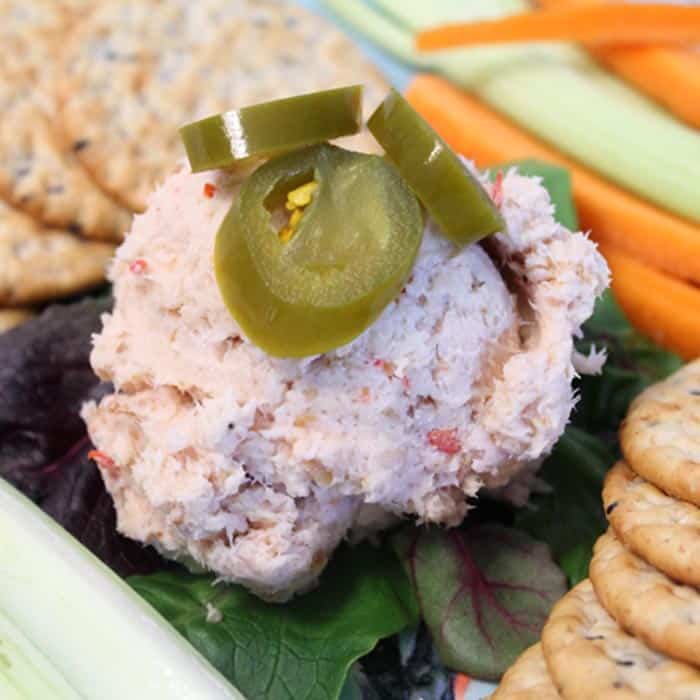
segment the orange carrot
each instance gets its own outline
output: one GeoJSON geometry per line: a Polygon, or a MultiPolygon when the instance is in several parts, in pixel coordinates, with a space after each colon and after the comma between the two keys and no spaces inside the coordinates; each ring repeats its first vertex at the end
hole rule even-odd
{"type": "Polygon", "coordinates": [[[601,250],[609,262],[612,272],[612,288],[618,302],[630,321],[638,330],[658,344],[675,352],[688,361],[700,356],[700,288],[669,276],[645,264],[614,247],[603,245],[601,250]]]}
{"type": "Polygon", "coordinates": [[[700,8],[670,5],[665,3],[647,4],[633,4],[581,5],[577,3],[571,7],[566,6],[512,15],[501,19],[449,24],[426,30],[417,34],[416,47],[422,50],[436,50],[478,44],[551,40],[576,41],[590,43],[622,44],[671,43],[689,44],[700,40],[700,8]]]}
{"type": "Polygon", "coordinates": [[[566,166],[571,171],[573,188],[582,227],[592,230],[592,237],[599,242],[609,244],[675,276],[700,282],[700,227],[667,213],[613,185],[543,144],[443,79],[429,75],[420,75],[413,82],[406,94],[410,102],[457,151],[474,160],[481,168],[510,160],[532,157],[566,166]]]}
{"type": "MultiPolygon", "coordinates": [[[[668,108],[678,117],[694,127],[700,128],[700,54],[684,48],[653,46],[620,47],[616,46],[588,46],[591,53],[607,67],[668,108]]],[[[588,5],[607,5],[607,0],[539,0],[539,6],[547,9],[588,5]]]]}
{"type": "Polygon", "coordinates": [[[463,674],[457,674],[454,679],[453,693],[456,700],[465,700],[465,696],[470,684],[470,678],[463,674]]]}

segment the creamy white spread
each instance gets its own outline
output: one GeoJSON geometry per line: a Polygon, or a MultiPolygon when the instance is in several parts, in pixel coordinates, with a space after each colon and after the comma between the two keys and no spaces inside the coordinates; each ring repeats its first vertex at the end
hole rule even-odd
{"type": "Polygon", "coordinates": [[[449,525],[459,523],[480,487],[502,487],[521,471],[529,474],[561,435],[573,406],[574,339],[608,281],[608,266],[584,234],[570,232],[554,221],[552,204],[538,180],[507,172],[499,197],[508,232],[491,237],[488,254],[477,244],[458,250],[428,224],[415,268],[402,293],[370,328],[352,343],[325,355],[297,360],[274,359],[247,341],[223,304],[214,276],[212,259],[215,234],[239,187],[224,173],[191,174],[183,167],[152,194],[147,211],[137,217],[111,268],[116,304],[94,341],[93,367],[116,390],[98,404],[86,404],[83,414],[96,447],[105,455],[102,472],[117,509],[119,529],[128,536],[156,546],[167,555],[197,563],[270,599],[282,600],[313,585],[335,547],[351,531],[369,532],[404,514],[449,525]]]}

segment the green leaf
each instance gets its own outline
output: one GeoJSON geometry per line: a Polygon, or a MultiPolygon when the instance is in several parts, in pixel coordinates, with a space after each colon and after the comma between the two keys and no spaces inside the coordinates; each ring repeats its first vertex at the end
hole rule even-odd
{"type": "Polygon", "coordinates": [[[499,170],[505,171],[515,166],[521,175],[541,178],[542,184],[548,192],[551,200],[555,207],[555,219],[561,224],[572,231],[578,231],[578,218],[573,198],[571,179],[569,171],[563,167],[534,159],[522,159],[503,164],[491,170],[491,178],[499,170]]]}
{"type": "Polygon", "coordinates": [[[497,680],[524,649],[536,641],[552,606],[566,591],[565,575],[553,562],[547,545],[537,542],[519,531],[491,524],[461,530],[407,529],[395,536],[394,543],[411,577],[424,619],[432,635],[442,661],[449,667],[475,677],[488,680],[497,680]]]}
{"type": "Polygon", "coordinates": [[[337,553],[317,590],[284,605],[265,603],[238,586],[214,585],[212,577],[173,573],[163,573],[130,579],[131,585],[162,614],[221,672],[242,691],[248,700],[335,700],[339,695],[352,662],[370,651],[380,639],[392,635],[417,622],[418,610],[409,582],[394,554],[389,550],[364,545],[353,549],[343,548],[337,553]],[[207,622],[207,608],[220,611],[220,622],[207,622]]]}
{"type": "Polygon", "coordinates": [[[606,520],[602,509],[601,492],[605,474],[614,461],[614,457],[598,438],[570,426],[556,445],[552,453],[545,461],[539,475],[551,490],[547,493],[533,496],[527,506],[516,512],[515,526],[550,545],[553,556],[566,573],[571,586],[586,577],[594,543],[606,527],[606,520]]]}
{"type": "Polygon", "coordinates": [[[574,424],[586,430],[600,435],[614,443],[619,425],[626,414],[631,401],[648,386],[667,377],[682,366],[682,361],[675,355],[660,348],[644,338],[629,324],[609,290],[597,303],[594,314],[584,326],[584,339],[577,344],[578,351],[587,354],[592,346],[606,349],[608,357],[601,376],[582,378],[579,384],[580,400],[573,417],[574,424]]]}

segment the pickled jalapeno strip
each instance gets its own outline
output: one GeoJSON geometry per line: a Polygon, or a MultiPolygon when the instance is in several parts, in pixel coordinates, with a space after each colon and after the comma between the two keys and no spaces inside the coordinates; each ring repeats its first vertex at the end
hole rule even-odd
{"type": "Polygon", "coordinates": [[[504,229],[504,221],[488,194],[477,180],[466,169],[458,157],[442,139],[399,93],[392,91],[367,122],[369,129],[385,150],[387,157],[394,163],[445,235],[458,245],[469,244],[504,229]]]}
{"type": "Polygon", "coordinates": [[[362,85],[341,88],[306,94],[253,105],[207,118],[184,126],[180,130],[192,171],[196,172],[217,168],[224,168],[253,157],[266,157],[356,133],[361,129],[362,85]]]}
{"type": "Polygon", "coordinates": [[[422,240],[423,222],[419,203],[395,167],[379,156],[356,153],[325,144],[286,154],[265,163],[248,178],[218,232],[215,249],[215,273],[224,302],[248,338],[273,357],[300,357],[323,353],[350,342],[378,318],[384,309],[400,292],[411,271],[422,240]]]}

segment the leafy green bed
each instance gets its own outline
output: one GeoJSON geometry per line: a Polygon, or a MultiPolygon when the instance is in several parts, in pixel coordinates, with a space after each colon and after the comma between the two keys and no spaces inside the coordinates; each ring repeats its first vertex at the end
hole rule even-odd
{"type": "MultiPolygon", "coordinates": [[[[237,586],[214,585],[213,576],[195,576],[116,533],[113,508],[96,469],[86,457],[90,446],[78,414],[81,403],[106,391],[89,368],[90,335],[100,327],[99,315],[109,307],[109,300],[93,298],[51,308],[38,319],[0,337],[0,474],[30,497],[130,584],[251,700],[310,700],[398,698],[452,699],[451,668],[484,679],[497,679],[520,651],[536,639],[551,606],[570,585],[585,577],[594,541],[606,526],[599,496],[604,475],[617,456],[616,431],[631,399],[646,386],[678,368],[679,359],[651,345],[632,330],[609,294],[601,300],[579,344],[579,351],[605,347],[609,358],[602,376],[583,378],[577,385],[581,397],[568,429],[539,473],[548,486],[521,509],[483,497],[460,528],[451,531],[407,525],[388,535],[380,545],[345,546],[335,555],[318,589],[282,607],[264,603],[237,586]]],[[[559,168],[530,161],[518,164],[524,172],[542,177],[552,196],[560,221],[572,229],[577,227],[568,174],[559,168]]]]}

